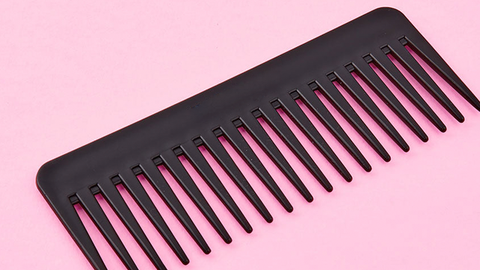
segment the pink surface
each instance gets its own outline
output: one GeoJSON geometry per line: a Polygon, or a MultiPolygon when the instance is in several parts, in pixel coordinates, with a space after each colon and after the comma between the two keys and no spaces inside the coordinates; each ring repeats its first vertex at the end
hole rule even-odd
{"type": "MultiPolygon", "coordinates": [[[[36,171],[44,162],[169,106],[290,49],[379,6],[393,6],[403,11],[476,94],[480,96],[478,74],[480,31],[478,1],[368,1],[240,1],[236,4],[213,1],[179,1],[170,3],[157,1],[108,2],[100,1],[0,1],[0,175],[0,269],[90,269],[89,264],[37,190],[34,182],[36,171]]],[[[358,111],[393,157],[391,163],[384,163],[345,122],[340,122],[372,164],[373,172],[365,173],[331,136],[325,136],[354,177],[353,183],[346,183],[304,137],[300,137],[336,188],[332,194],[325,192],[283,145],[283,150],[314,196],[314,203],[306,203],[269,161],[264,161],[296,209],[292,214],[286,213],[246,167],[241,166],[276,220],[271,224],[266,224],[219,167],[215,168],[255,229],[251,235],[246,234],[197,175],[195,179],[233,238],[233,244],[225,245],[177,185],[172,185],[213,250],[208,256],[201,253],[160,199],[153,198],[192,261],[188,266],[182,266],[130,198],[126,198],[166,265],[171,269],[480,269],[480,182],[478,176],[480,114],[442,81],[440,84],[466,117],[465,124],[456,123],[431,97],[424,95],[448,127],[448,131],[442,135],[407,101],[401,99],[430,137],[429,143],[422,143],[380,102],[381,108],[412,147],[410,153],[403,153],[363,111],[358,111]]],[[[118,220],[114,224],[141,269],[152,269],[151,264],[118,220]]],[[[90,222],[87,226],[111,269],[121,269],[122,265],[90,222]]],[[[111,209],[106,213],[113,217],[111,209]]]]}

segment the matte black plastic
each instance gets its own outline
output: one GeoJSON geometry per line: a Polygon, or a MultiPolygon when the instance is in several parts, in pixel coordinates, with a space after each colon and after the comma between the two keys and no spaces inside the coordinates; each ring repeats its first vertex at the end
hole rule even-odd
{"type": "Polygon", "coordinates": [[[162,165],[169,171],[225,242],[230,243],[232,238],[178,158],[183,155],[198,172],[246,232],[252,232],[252,227],[198,148],[204,146],[224,169],[238,187],[267,222],[272,222],[272,216],[220,142],[218,137],[224,137],[242,157],[288,213],[294,210],[292,205],[242,135],[238,128],[244,128],[255,140],[307,201],[313,201],[312,195],[258,121],[264,119],[326,190],[330,192],[334,189],[320,169],[329,164],[316,164],[277,111],[281,108],[305,134],[346,181],[352,181],[352,176],[304,113],[298,102],[303,102],[318,118],[360,165],[368,172],[371,166],[317,95],[324,95],[358,132],[378,155],[387,162],[392,158],[343,95],[350,94],[403,151],[409,151],[409,146],[395,128],[352,75],[354,73],[372,87],[376,93],[423,142],[428,140],[427,135],[374,71],[371,64],[380,69],[440,131],[446,131],[446,126],[392,62],[389,57],[393,57],[410,72],[455,119],[463,123],[464,117],[410,53],[405,46],[413,50],[479,111],[480,102],[401,12],[390,8],[379,8],[248,71],[149,117],[51,161],[41,167],[37,176],[38,188],[95,269],[106,268],[74,208],[75,203],[81,204],[128,269],[137,268],[94,196],[100,193],[110,204],[157,269],[166,269],[115,186],[121,183],[127,189],[180,260],[186,265],[189,260],[144,189],[138,178],[141,174],[148,180],[205,254],[211,251],[207,243],[157,167],[162,165]]]}

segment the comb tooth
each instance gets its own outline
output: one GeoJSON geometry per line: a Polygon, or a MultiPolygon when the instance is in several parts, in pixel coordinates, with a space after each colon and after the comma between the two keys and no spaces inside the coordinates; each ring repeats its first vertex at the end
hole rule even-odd
{"type": "Polygon", "coordinates": [[[279,187],[258,158],[236,127],[232,125],[228,125],[222,126],[223,132],[225,132],[226,136],[232,143],[239,152],[244,158],[247,163],[257,175],[264,184],[280,203],[284,207],[287,212],[293,212],[293,207],[279,187]]]}
{"type": "Polygon", "coordinates": [[[252,232],[252,228],[246,218],[232,198],[222,183],[199,150],[192,141],[182,145],[182,147],[186,154],[211,188],[226,207],[244,229],[248,233],[252,232]]]}
{"type": "Polygon", "coordinates": [[[188,264],[189,260],[185,253],[178,242],[166,223],[151,200],[135,175],[130,171],[119,174],[123,183],[133,196],[142,209],[170,247],[183,264],[188,264]]]}
{"type": "Polygon", "coordinates": [[[396,56],[400,63],[416,77],[422,84],[449,113],[459,122],[463,122],[465,119],[461,113],[451,101],[433,80],[423,68],[410,53],[405,47],[398,42],[394,42],[389,46],[393,53],[394,57],[396,56]]]}
{"type": "Polygon", "coordinates": [[[346,88],[370,115],[395,142],[402,150],[406,152],[409,150],[409,146],[395,128],[376,105],[361,86],[347,69],[340,68],[337,72],[340,79],[344,84],[346,88]]]}
{"type": "Polygon", "coordinates": [[[411,48],[415,50],[419,56],[423,58],[426,63],[428,64],[438,73],[459,93],[475,108],[480,111],[480,102],[478,99],[448,65],[443,59],[429,43],[418,33],[417,35],[413,35],[405,38],[404,44],[411,45],[411,48]]]}
{"type": "Polygon", "coordinates": [[[257,210],[265,220],[269,223],[273,221],[273,218],[266,207],[248,182],[228,153],[218,140],[219,139],[212,134],[214,133],[208,133],[202,136],[202,141],[206,144],[207,148],[227,172],[232,179],[242,192],[257,210]]]}
{"type": "Polygon", "coordinates": [[[363,121],[354,110],[347,101],[342,95],[332,82],[328,81],[326,75],[320,82],[320,89],[335,106],[344,116],[357,131],[370,145],[385,161],[390,161],[390,156],[384,148],[363,121]]]}
{"type": "MultiPolygon", "coordinates": [[[[363,155],[332,115],[321,101],[311,89],[298,90],[298,94],[302,96],[305,101],[315,113],[318,119],[322,121],[322,122],[341,144],[362,167],[366,171],[371,171],[371,166],[363,155]]],[[[298,104],[293,104],[288,107],[288,99],[285,99],[286,108],[291,111],[293,116],[305,126],[311,135],[310,137],[316,139],[315,141],[321,138],[319,133],[309,120],[307,117],[303,118],[303,112],[294,113],[297,111],[298,104]],[[316,133],[320,136],[315,136],[316,133]]]]}
{"type": "Polygon", "coordinates": [[[115,231],[107,217],[98,203],[96,199],[89,189],[84,189],[76,193],[76,194],[81,203],[89,215],[115,251],[125,265],[129,269],[138,269],[119,237],[115,231]]]}
{"type": "MultiPolygon", "coordinates": [[[[248,130],[253,136],[261,146],[269,155],[275,163],[281,170],[301,195],[309,202],[313,201],[313,197],[304,184],[287,161],[258,121],[253,115],[249,115],[242,118],[242,122],[244,122],[246,130],[248,130]]],[[[330,189],[333,188],[328,183],[330,189]]]]}
{"type": "Polygon", "coordinates": [[[166,268],[151,244],[135,218],[128,207],[115,186],[110,182],[108,183],[103,183],[99,184],[99,186],[108,201],[122,220],[125,225],[131,233],[148,256],[157,269],[161,269],[166,270],[166,268]]]}
{"type": "Polygon", "coordinates": [[[164,161],[182,187],[192,200],[213,227],[226,243],[231,243],[232,239],[219,219],[194,182],[184,167],[175,155],[173,151],[167,151],[161,154],[161,156],[164,161]]]}
{"type": "MultiPolygon", "coordinates": [[[[325,187],[332,187],[323,173],[302,145],[295,135],[290,129],[280,116],[276,110],[269,104],[263,108],[261,110],[268,123],[273,127],[290,148],[309,170],[320,183],[325,187]]],[[[351,176],[349,174],[345,169],[347,177],[349,176],[350,178],[346,178],[347,180],[351,180],[351,176]]],[[[341,172],[345,172],[342,169],[341,172]]],[[[340,163],[340,165],[344,165],[340,163]]]]}
{"type": "Polygon", "coordinates": [[[148,177],[159,194],[179,220],[194,240],[199,246],[205,254],[209,254],[211,250],[203,237],[200,233],[188,214],[176,196],[171,188],[166,181],[166,180],[152,161],[146,161],[141,165],[146,176],[148,177]]]}
{"type": "Polygon", "coordinates": [[[69,202],[67,197],[64,202],[58,200],[50,202],[52,206],[55,205],[55,209],[60,219],[91,264],[96,270],[107,270],[105,265],[85,228],[74,207],[69,202]]]}
{"type": "MultiPolygon", "coordinates": [[[[343,177],[345,180],[350,181],[352,180],[352,176],[325,140],[296,103],[290,96],[288,96],[279,100],[280,105],[289,115],[297,125],[304,134],[309,137],[317,148],[326,158],[343,177]]],[[[278,113],[276,112],[268,113],[267,111],[267,115],[270,115],[270,118],[274,119],[278,113]]],[[[278,122],[279,124],[278,126],[284,125],[283,119],[279,118],[278,122]]],[[[284,129],[289,131],[286,132],[291,132],[287,125],[284,129]]],[[[295,134],[291,135],[296,139],[295,134]]]]}
{"type": "Polygon", "coordinates": [[[442,132],[446,132],[446,127],[444,124],[431,108],[419,94],[387,56],[381,50],[379,53],[374,55],[374,59],[378,64],[386,73],[393,81],[397,86],[422,113],[442,132]]]}
{"type": "Polygon", "coordinates": [[[388,105],[407,126],[424,142],[428,141],[428,137],[423,130],[409,113],[385,84],[380,78],[373,70],[365,61],[362,60],[354,63],[355,67],[361,75],[372,88],[388,105]]]}

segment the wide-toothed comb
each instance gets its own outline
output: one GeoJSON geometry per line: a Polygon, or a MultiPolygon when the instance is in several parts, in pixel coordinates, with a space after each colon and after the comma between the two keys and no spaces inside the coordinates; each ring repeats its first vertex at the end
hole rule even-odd
{"type": "Polygon", "coordinates": [[[209,247],[158,168],[161,164],[167,168],[225,242],[231,242],[231,238],[179,159],[179,156],[185,156],[244,229],[249,233],[253,229],[198,148],[203,145],[225,170],[238,187],[267,222],[274,220],[218,138],[225,137],[285,209],[291,213],[293,207],[237,128],[242,127],[251,135],[307,201],[313,201],[312,196],[257,119],[264,119],[327,191],[332,191],[332,186],[278,112],[279,107],[285,111],[346,181],[351,181],[352,176],[326,142],[295,100],[303,101],[343,146],[366,171],[372,170],[370,164],[317,96],[316,91],[325,96],[375,151],[387,162],[391,157],[334,84],[340,84],[366,111],[403,151],[409,151],[408,145],[354,77],[353,72],[366,82],[376,93],[423,142],[429,138],[370,65],[373,64],[402,91],[405,96],[442,132],[446,130],[445,125],[389,58],[393,57],[422,84],[439,103],[459,122],[464,121],[464,117],[411,54],[407,47],[415,52],[471,104],[480,111],[480,102],[401,12],[390,8],[379,8],[271,60],[171,107],[51,161],[42,166],[37,175],[38,188],[95,269],[106,269],[102,260],[75,209],[74,204],[81,204],[128,269],[137,269],[134,263],[98,202],[95,195],[100,193],[112,207],[155,266],[160,270],[165,267],[117,189],[116,185],[123,184],[181,261],[186,264],[189,260],[136,176],[144,175],[202,250],[209,254],[209,247]]]}

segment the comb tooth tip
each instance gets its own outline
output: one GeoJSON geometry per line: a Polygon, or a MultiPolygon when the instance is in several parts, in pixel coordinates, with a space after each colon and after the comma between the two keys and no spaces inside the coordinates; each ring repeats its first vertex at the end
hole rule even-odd
{"type": "Polygon", "coordinates": [[[372,168],[370,164],[364,164],[363,167],[366,172],[371,172],[372,170],[372,168]]]}
{"type": "Polygon", "coordinates": [[[189,258],[185,255],[187,254],[183,254],[179,256],[178,257],[183,265],[188,265],[190,262],[189,258]]]}
{"type": "Polygon", "coordinates": [[[429,138],[426,134],[424,134],[419,138],[424,142],[428,142],[429,138]]]}
{"type": "Polygon", "coordinates": [[[458,122],[463,123],[465,121],[465,117],[462,115],[461,115],[456,118],[458,122]]]}
{"type": "Polygon", "coordinates": [[[348,182],[352,182],[353,178],[353,176],[351,175],[347,175],[349,176],[345,176],[344,179],[348,182]]]}
{"type": "Polygon", "coordinates": [[[311,195],[308,197],[304,199],[308,200],[306,201],[310,203],[313,202],[314,199],[312,195],[311,195]]]}
{"type": "Polygon", "coordinates": [[[443,125],[439,127],[439,130],[443,133],[445,133],[447,131],[447,127],[444,125],[443,125]]]}
{"type": "Polygon", "coordinates": [[[405,144],[406,145],[402,145],[402,149],[404,152],[408,152],[410,149],[409,145],[405,144]]]}
{"type": "Polygon", "coordinates": [[[334,186],[330,185],[324,188],[329,192],[329,193],[333,191],[333,187],[334,186]]]}
{"type": "Polygon", "coordinates": [[[292,205],[289,205],[285,207],[285,210],[289,213],[293,212],[294,209],[292,205]]]}
{"type": "Polygon", "coordinates": [[[181,261],[183,265],[188,265],[190,263],[189,259],[185,257],[186,258],[182,258],[181,261]]]}
{"type": "Polygon", "coordinates": [[[391,160],[391,156],[387,154],[386,153],[383,157],[384,161],[386,162],[390,162],[391,160]]]}
{"type": "Polygon", "coordinates": [[[228,237],[224,239],[224,242],[228,244],[232,243],[233,240],[232,239],[229,235],[228,237]]]}
{"type": "Polygon", "coordinates": [[[250,226],[247,228],[245,228],[245,231],[249,234],[253,232],[253,228],[250,226]]]}

